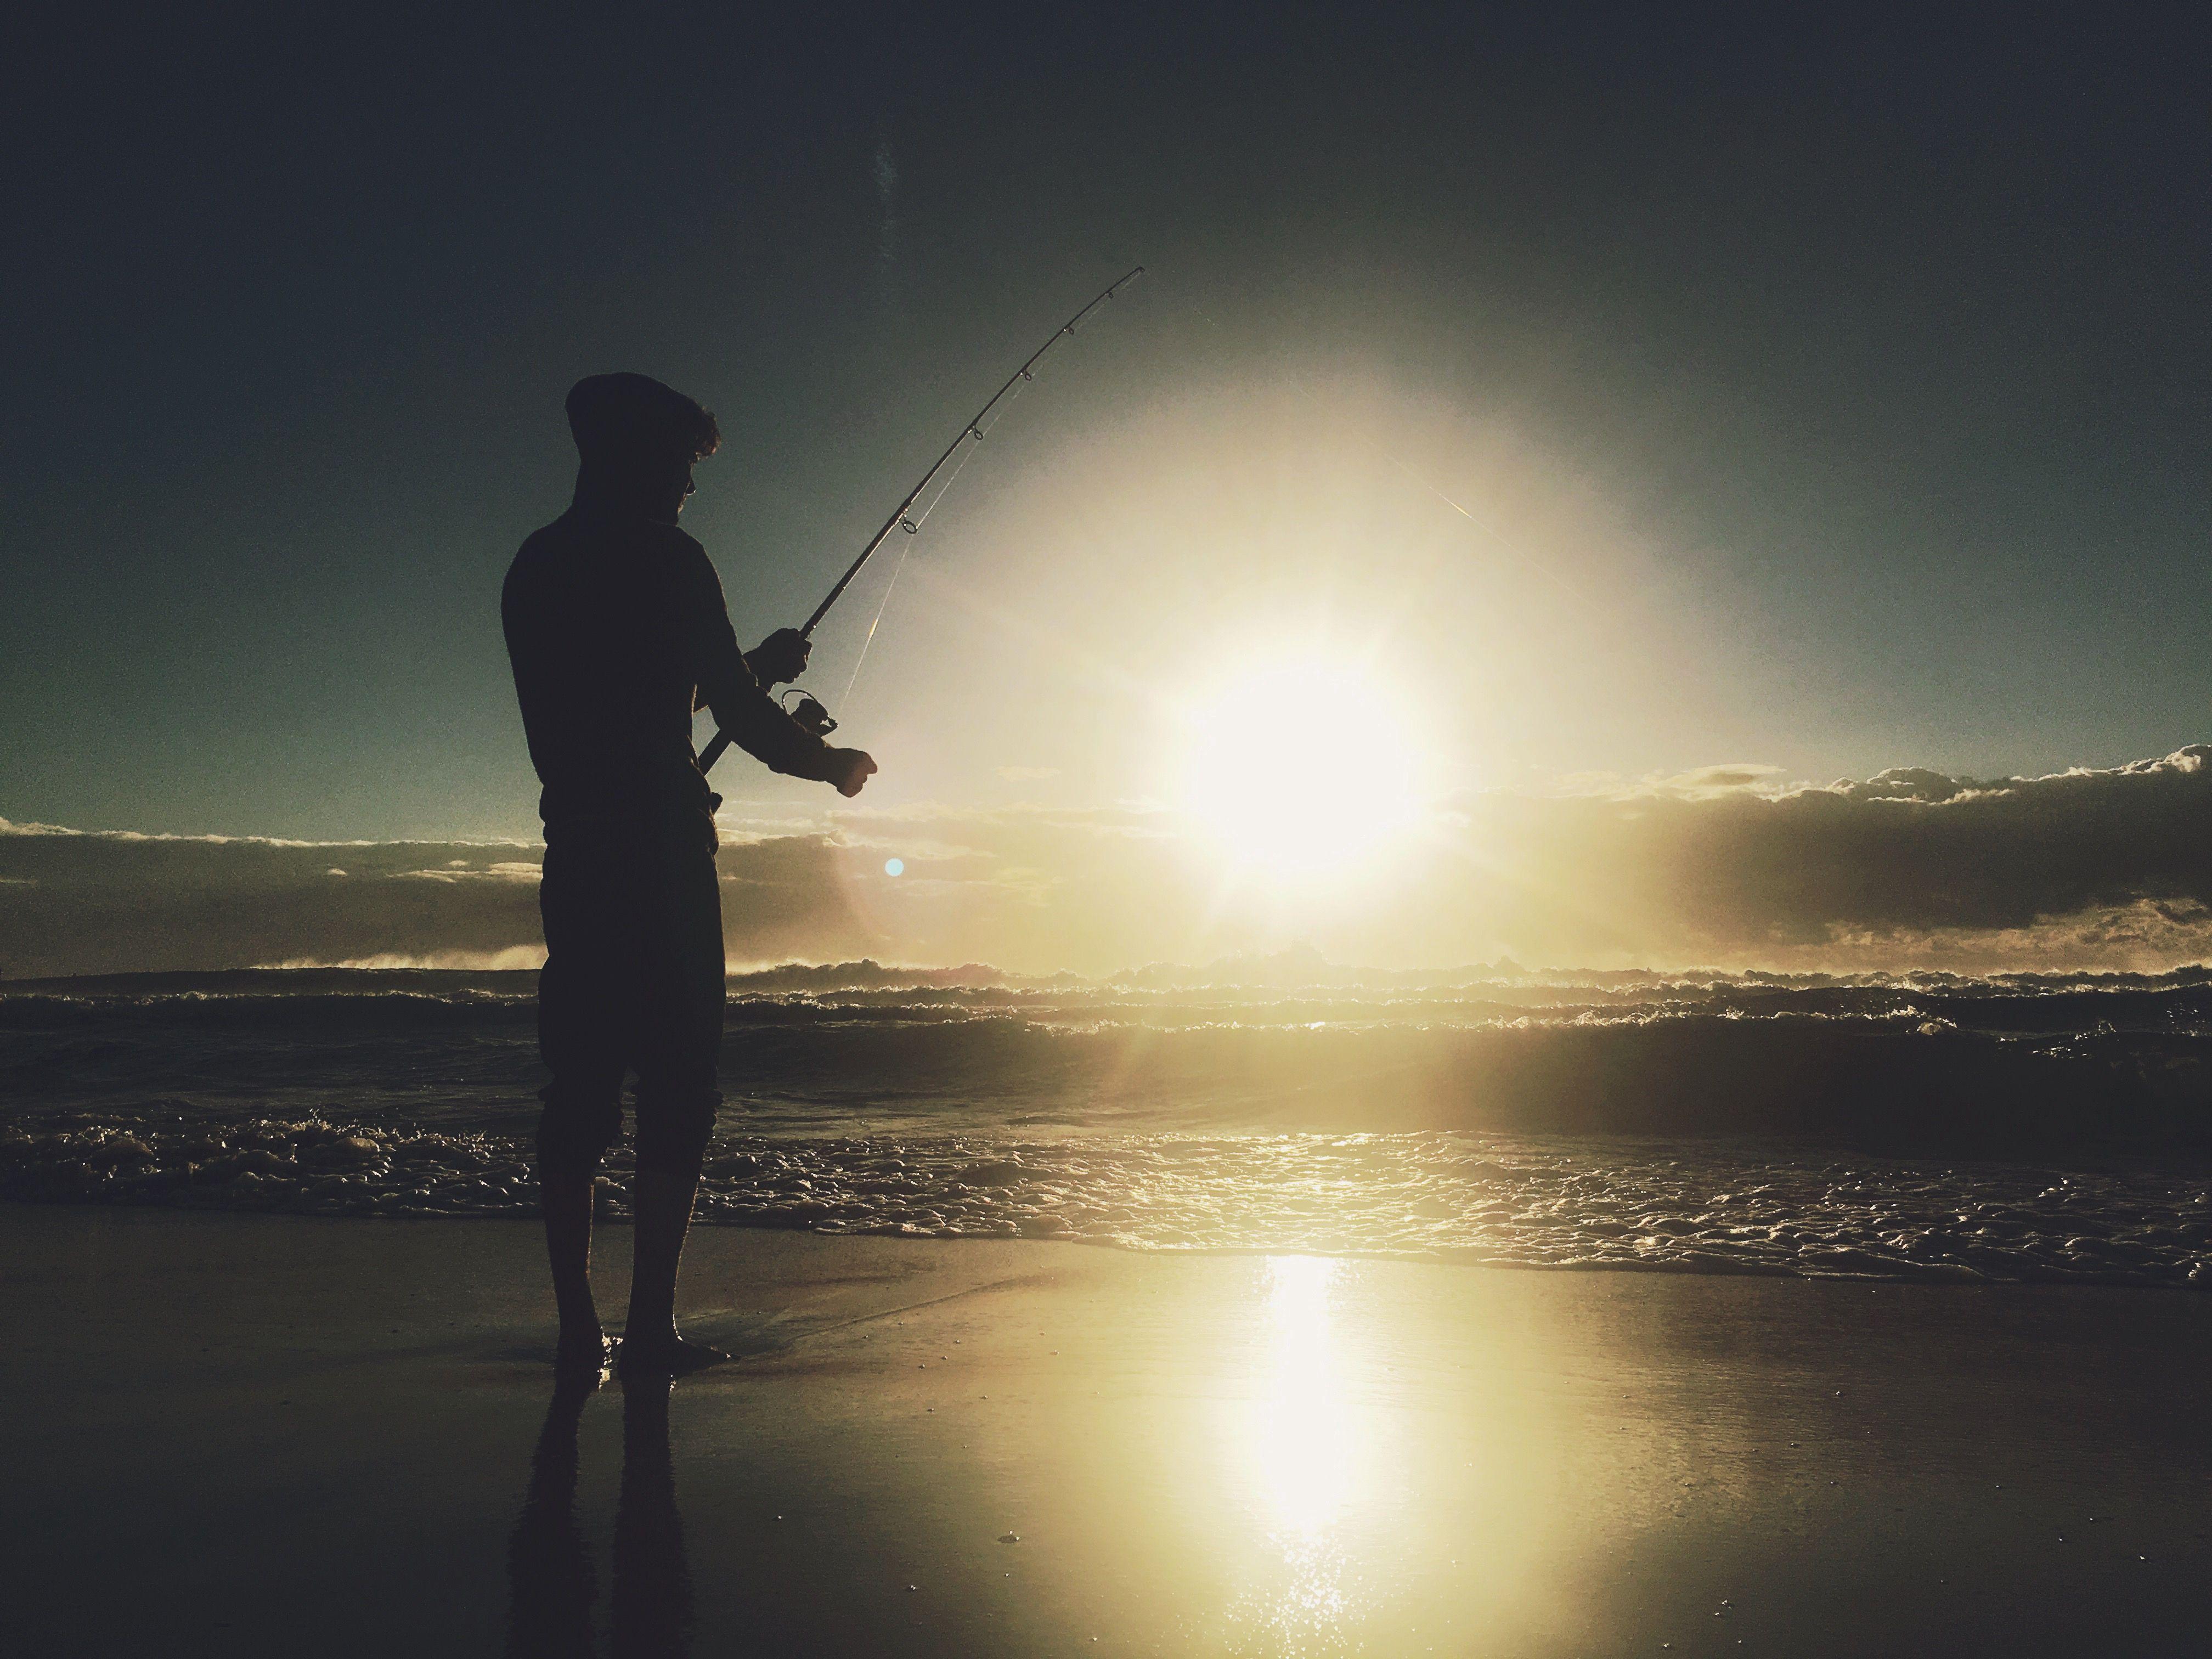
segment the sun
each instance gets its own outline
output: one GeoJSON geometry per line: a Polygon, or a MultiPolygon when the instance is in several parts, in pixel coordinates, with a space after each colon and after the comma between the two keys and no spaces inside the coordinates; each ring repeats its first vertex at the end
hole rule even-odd
{"type": "Polygon", "coordinates": [[[1413,822],[1418,808],[1417,754],[1406,708],[1373,678],[1321,657],[1304,657],[1250,668],[1187,709],[1178,801],[1236,865],[1274,875],[1303,876],[1343,872],[1370,860],[1413,822]]]}

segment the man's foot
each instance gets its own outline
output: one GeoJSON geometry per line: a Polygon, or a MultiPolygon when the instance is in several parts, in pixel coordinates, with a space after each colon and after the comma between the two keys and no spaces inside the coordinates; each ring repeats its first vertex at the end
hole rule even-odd
{"type": "Polygon", "coordinates": [[[596,1383],[609,1376],[616,1364],[618,1345],[596,1328],[586,1335],[572,1336],[565,1332],[556,1345],[555,1361],[556,1377],[565,1382],[589,1379],[596,1383]]]}
{"type": "Polygon", "coordinates": [[[726,1362],[732,1356],[708,1345],[687,1340],[671,1330],[659,1336],[627,1336],[620,1345],[615,1367],[622,1376],[677,1376],[726,1362]]]}

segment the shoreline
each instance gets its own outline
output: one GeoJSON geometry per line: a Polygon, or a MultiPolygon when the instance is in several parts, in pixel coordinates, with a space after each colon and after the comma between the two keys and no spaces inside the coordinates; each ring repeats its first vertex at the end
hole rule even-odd
{"type": "MultiPolygon", "coordinates": [[[[1084,1249],[1040,1241],[914,1241],[726,1227],[696,1232],[684,1283],[687,1327],[746,1356],[653,1397],[614,1387],[549,1418],[550,1323],[535,1229],[433,1220],[405,1228],[309,1226],[318,1218],[0,1205],[12,1461],[40,1516],[4,1559],[15,1626],[42,1650],[477,1653],[624,1631],[635,1650],[830,1654],[1594,1653],[2164,1653],[2193,1646],[2212,1604],[2203,1506],[2212,1455],[2196,1382],[2212,1367],[2212,1310],[2203,1300],[2060,1286],[1940,1286],[1673,1273],[1504,1273],[1402,1261],[1084,1249]]],[[[618,1308],[629,1229],[601,1232],[602,1306],[618,1308]]]]}
{"type": "MultiPolygon", "coordinates": [[[[1777,1280],[1816,1285],[1968,1291],[2069,1290],[2079,1292],[2203,1297],[2209,1287],[2203,1280],[2118,1280],[2091,1278],[1974,1279],[1940,1273],[1913,1279],[1881,1272],[1806,1272],[1786,1267],[1618,1259],[1546,1262],[1478,1255],[1473,1249],[1436,1250],[1425,1254],[1364,1249],[1245,1244],[1169,1245],[1083,1236],[1030,1237],[1002,1233],[896,1233],[885,1231],[827,1230],[781,1221],[702,1213],[692,1218],[690,1241],[723,1231],[803,1237],[829,1243],[864,1242],[925,1247],[1048,1246],[1176,1260],[1213,1257],[1267,1260],[1290,1258],[1506,1273],[1650,1276],[1777,1280]]],[[[182,1204],[107,1200],[34,1199],[0,1196],[0,1210],[125,1212],[285,1224],[404,1224],[476,1227],[489,1224],[528,1227],[534,1239],[542,1221],[535,1207],[462,1215],[438,1212],[353,1211],[314,1212],[236,1206],[218,1202],[182,1204]]],[[[595,1239],[611,1231],[626,1236],[632,1221],[626,1206],[595,1216],[595,1239]]]]}

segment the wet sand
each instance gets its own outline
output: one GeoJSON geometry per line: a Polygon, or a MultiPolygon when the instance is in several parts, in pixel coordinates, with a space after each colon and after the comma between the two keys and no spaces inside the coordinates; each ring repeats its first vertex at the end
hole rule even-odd
{"type": "MultiPolygon", "coordinates": [[[[698,1330],[748,1357],[656,1395],[613,1386],[549,1419],[548,1322],[534,1230],[523,1224],[327,1220],[0,1206],[4,1456],[14,1492],[0,1573],[11,1645],[39,1653],[1218,1655],[2165,1654],[2203,1650],[2211,1606],[2212,1303],[2191,1293],[1484,1270],[1403,1262],[1126,1253],[1046,1243],[922,1243],[712,1228],[696,1236],[684,1291],[698,1330]]],[[[604,1300],[618,1306],[627,1231],[603,1232],[604,1300]]]]}

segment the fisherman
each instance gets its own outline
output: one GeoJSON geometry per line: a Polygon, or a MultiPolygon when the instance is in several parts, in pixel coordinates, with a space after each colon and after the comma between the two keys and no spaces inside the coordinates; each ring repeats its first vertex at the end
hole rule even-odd
{"type": "Polygon", "coordinates": [[[700,544],[676,527],[699,462],[720,443],[715,417],[695,401],[642,374],[587,377],[569,392],[566,412],[581,459],[572,507],[524,544],[506,576],[501,611],[530,751],[539,780],[546,848],[539,901],[548,952],[539,986],[539,1047],[549,1073],[537,1143],[540,1193],[560,1326],[556,1365],[594,1373],[616,1356],[598,1318],[587,1273],[595,1186],[602,1159],[620,1131],[623,1082],[635,1071],[633,1274],[619,1363],[625,1370],[675,1373],[727,1357],[677,1333],[674,1285],[719,1096],[716,1073],[726,992],[714,805],[690,742],[693,713],[708,708],[725,733],[775,772],[827,782],[854,797],[877,768],[866,752],[831,747],[793,720],[763,688],[798,678],[810,647],[796,630],[778,630],[750,654],[738,650],[715,568],[700,544]]]}

